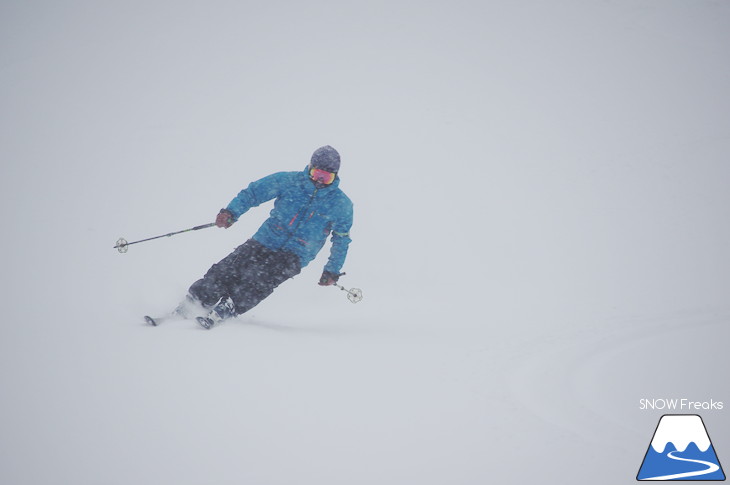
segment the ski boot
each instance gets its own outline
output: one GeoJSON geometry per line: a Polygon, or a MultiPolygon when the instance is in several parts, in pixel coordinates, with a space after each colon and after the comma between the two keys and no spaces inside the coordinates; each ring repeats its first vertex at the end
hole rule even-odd
{"type": "Polygon", "coordinates": [[[195,319],[204,329],[209,329],[214,325],[234,316],[235,316],[235,308],[233,302],[228,298],[220,301],[206,316],[199,316],[195,319]]]}

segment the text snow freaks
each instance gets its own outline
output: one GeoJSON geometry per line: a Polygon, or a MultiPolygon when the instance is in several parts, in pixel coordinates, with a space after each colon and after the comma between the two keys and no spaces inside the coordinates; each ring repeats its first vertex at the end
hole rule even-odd
{"type": "Polygon", "coordinates": [[[639,410],[668,410],[687,411],[710,410],[723,410],[723,402],[714,400],[706,401],[695,401],[688,399],[648,399],[644,398],[640,399],[639,410]]]}

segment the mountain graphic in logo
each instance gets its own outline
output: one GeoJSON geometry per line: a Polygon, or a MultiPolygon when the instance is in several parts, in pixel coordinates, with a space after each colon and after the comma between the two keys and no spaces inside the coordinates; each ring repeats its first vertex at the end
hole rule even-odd
{"type": "Polygon", "coordinates": [[[697,415],[664,415],[660,420],[636,479],[642,481],[646,480],[661,481],[675,480],[710,481],[722,481],[726,478],[701,417],[697,415]]]}

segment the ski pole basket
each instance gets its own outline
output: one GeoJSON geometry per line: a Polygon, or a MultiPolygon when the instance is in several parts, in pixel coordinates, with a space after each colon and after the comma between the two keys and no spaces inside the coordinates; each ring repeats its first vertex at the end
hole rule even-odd
{"type": "Polygon", "coordinates": [[[336,287],[343,291],[347,292],[347,298],[353,303],[357,303],[363,299],[363,294],[361,289],[355,288],[347,289],[340,285],[335,284],[336,287]]]}

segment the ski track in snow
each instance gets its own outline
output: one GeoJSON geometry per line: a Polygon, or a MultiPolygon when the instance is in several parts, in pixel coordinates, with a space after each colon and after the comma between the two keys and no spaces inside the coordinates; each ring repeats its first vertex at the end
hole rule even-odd
{"type": "MultiPolygon", "coordinates": [[[[647,395],[641,384],[632,381],[632,374],[647,363],[645,359],[655,346],[665,346],[666,353],[672,353],[672,348],[685,355],[667,382],[672,383],[676,376],[692,374],[684,367],[687,361],[696,361],[700,365],[695,369],[706,371],[703,364],[707,349],[702,344],[727,327],[728,316],[716,315],[669,315],[647,319],[631,319],[624,323],[616,322],[589,331],[573,330],[573,335],[547,339],[541,344],[533,344],[531,348],[540,349],[516,365],[508,375],[507,384],[510,400],[547,435],[563,436],[563,446],[572,453],[578,453],[580,447],[612,450],[626,467],[618,469],[629,474],[641,461],[630,461],[633,454],[626,444],[628,435],[640,450],[648,438],[639,425],[642,416],[635,412],[638,407],[638,399],[647,395]],[[619,406],[613,389],[620,385],[628,386],[626,390],[635,389],[635,401],[623,408],[619,406]],[[638,363],[634,366],[626,364],[634,361],[638,363]]],[[[602,459],[591,456],[592,464],[584,465],[587,470],[601,466],[602,459]]],[[[661,384],[657,387],[669,393],[674,386],[661,384]]],[[[716,378],[722,379],[719,369],[714,369],[716,378]]],[[[649,395],[665,395],[657,392],[648,391],[649,395]]]]}

